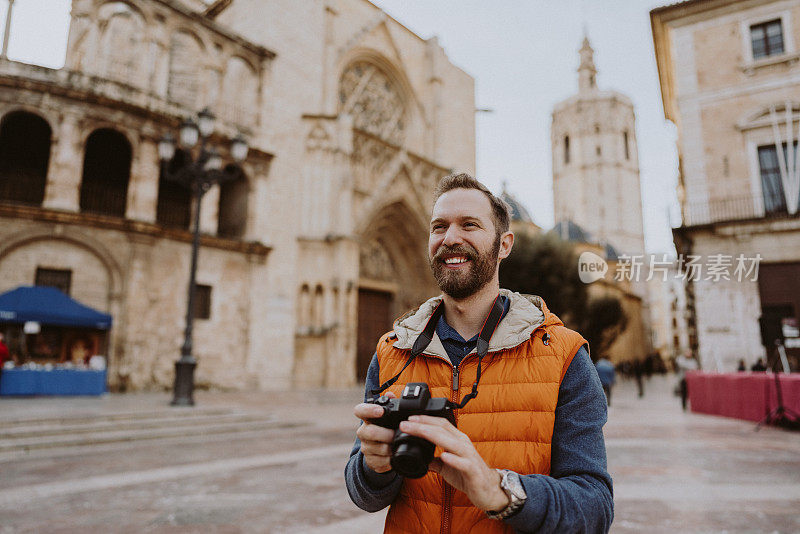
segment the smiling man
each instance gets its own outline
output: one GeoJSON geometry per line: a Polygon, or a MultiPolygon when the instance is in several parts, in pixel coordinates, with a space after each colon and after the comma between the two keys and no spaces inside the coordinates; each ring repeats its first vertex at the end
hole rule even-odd
{"type": "Polygon", "coordinates": [[[348,492],[356,505],[370,512],[390,506],[384,532],[432,533],[501,532],[608,532],[613,516],[612,482],[607,470],[602,428],[606,420],[605,398],[584,338],[564,326],[539,297],[521,295],[499,288],[499,264],[512,250],[514,239],[507,205],[471,176],[460,174],[445,177],[437,188],[430,226],[429,254],[432,271],[443,294],[429,300],[396,321],[393,331],[381,337],[367,374],[365,400],[380,392],[389,397],[399,397],[406,383],[426,382],[433,397],[446,397],[453,408],[455,425],[443,417],[412,416],[400,424],[400,431],[435,443],[437,454],[423,478],[405,478],[394,471],[390,462],[395,431],[370,422],[383,414],[383,407],[367,402],[355,406],[354,413],[362,422],[345,473],[348,492]],[[419,338],[432,329],[430,340],[418,356],[419,338]]]}

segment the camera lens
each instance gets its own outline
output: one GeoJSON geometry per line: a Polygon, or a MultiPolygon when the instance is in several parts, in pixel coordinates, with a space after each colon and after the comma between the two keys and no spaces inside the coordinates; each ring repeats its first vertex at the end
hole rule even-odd
{"type": "Polygon", "coordinates": [[[421,478],[427,473],[429,464],[433,457],[435,446],[427,440],[398,431],[395,436],[392,447],[393,453],[390,462],[394,470],[399,474],[407,478],[421,478]]]}

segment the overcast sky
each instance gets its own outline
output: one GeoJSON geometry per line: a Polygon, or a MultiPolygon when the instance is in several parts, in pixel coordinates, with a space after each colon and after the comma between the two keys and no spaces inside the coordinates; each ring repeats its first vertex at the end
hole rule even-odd
{"type": "MultiPolygon", "coordinates": [[[[452,62],[475,78],[477,107],[494,111],[477,115],[477,176],[497,193],[506,181],[508,190],[526,206],[537,224],[547,229],[553,225],[553,207],[550,138],[551,111],[556,103],[577,92],[578,53],[585,30],[595,51],[599,88],[620,91],[632,99],[636,111],[646,248],[650,253],[673,252],[668,212],[676,209],[677,160],[674,127],[664,120],[649,22],[649,9],[671,2],[647,0],[428,0],[372,0],[392,16],[425,39],[436,35],[452,62]]],[[[63,66],[69,20],[70,0],[15,0],[9,51],[12,59],[58,68],[63,66]]],[[[0,32],[4,26],[7,0],[0,0],[0,32]]]]}

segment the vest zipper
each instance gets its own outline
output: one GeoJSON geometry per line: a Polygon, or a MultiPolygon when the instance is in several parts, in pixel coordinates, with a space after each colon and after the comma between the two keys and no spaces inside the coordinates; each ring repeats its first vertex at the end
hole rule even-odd
{"type": "MultiPolygon", "coordinates": [[[[443,496],[442,519],[440,534],[450,534],[451,528],[452,502],[452,486],[443,480],[443,496]]],[[[453,382],[451,390],[451,402],[458,403],[459,375],[460,364],[453,366],[453,382]]],[[[457,429],[458,415],[458,411],[453,409],[454,425],[457,429]]]]}

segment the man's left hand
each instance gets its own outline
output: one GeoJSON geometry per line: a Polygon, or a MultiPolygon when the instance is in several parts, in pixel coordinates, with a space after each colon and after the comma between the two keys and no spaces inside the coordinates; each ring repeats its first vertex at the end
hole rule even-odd
{"type": "Polygon", "coordinates": [[[434,458],[430,465],[431,470],[438,473],[452,486],[464,492],[475,506],[483,510],[500,511],[510,503],[508,496],[500,487],[501,475],[494,469],[489,467],[477,451],[468,436],[456,428],[445,418],[421,415],[409,417],[408,421],[401,422],[400,430],[409,434],[423,438],[442,448],[443,452],[440,457],[434,458]]]}

